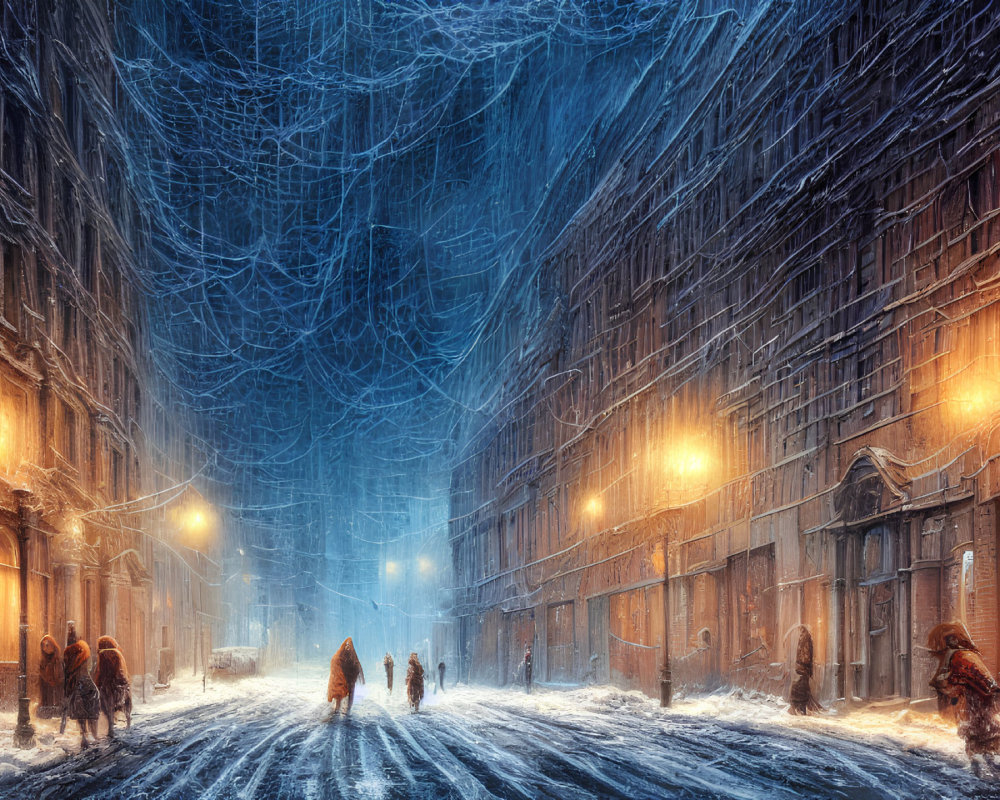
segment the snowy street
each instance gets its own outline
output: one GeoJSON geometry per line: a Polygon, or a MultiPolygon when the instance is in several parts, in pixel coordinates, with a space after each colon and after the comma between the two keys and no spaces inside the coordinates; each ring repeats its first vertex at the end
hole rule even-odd
{"type": "Polygon", "coordinates": [[[668,711],[640,694],[602,687],[565,690],[538,689],[530,696],[511,690],[463,687],[434,695],[430,686],[420,713],[410,713],[404,705],[400,674],[393,697],[387,697],[380,674],[371,669],[369,686],[360,686],[351,717],[334,717],[324,700],[325,675],[316,669],[278,677],[211,684],[203,695],[200,682],[180,683],[148,705],[137,705],[133,729],[111,744],[105,738],[81,754],[76,723],[61,737],[52,721],[37,721],[40,744],[34,751],[14,751],[9,744],[10,721],[5,717],[0,760],[0,798],[492,798],[851,798],[1000,798],[1000,790],[973,777],[958,738],[935,717],[909,712],[857,712],[804,719],[789,716],[779,703],[717,695],[681,701],[668,711]]]}

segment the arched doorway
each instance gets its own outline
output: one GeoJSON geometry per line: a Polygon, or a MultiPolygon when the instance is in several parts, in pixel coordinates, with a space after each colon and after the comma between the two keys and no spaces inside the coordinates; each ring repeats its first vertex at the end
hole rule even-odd
{"type": "Polygon", "coordinates": [[[838,695],[850,699],[881,700],[910,694],[909,678],[904,667],[911,651],[909,624],[909,552],[906,538],[901,536],[902,510],[909,498],[910,483],[905,465],[882,448],[866,447],[858,451],[833,495],[833,511],[841,529],[837,535],[834,598],[838,695]]]}

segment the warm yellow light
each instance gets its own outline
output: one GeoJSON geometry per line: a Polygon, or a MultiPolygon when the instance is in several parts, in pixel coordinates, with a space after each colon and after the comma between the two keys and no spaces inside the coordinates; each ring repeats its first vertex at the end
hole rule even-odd
{"type": "Polygon", "coordinates": [[[601,498],[595,495],[589,498],[585,504],[584,509],[589,515],[594,516],[600,514],[603,510],[603,503],[601,498]]]}
{"type": "Polygon", "coordinates": [[[711,459],[703,444],[693,440],[680,440],[667,449],[665,456],[665,465],[670,478],[677,480],[683,485],[678,488],[684,488],[707,478],[711,467],[711,459]]]}
{"type": "Polygon", "coordinates": [[[386,574],[389,576],[393,576],[397,574],[399,567],[397,562],[391,561],[386,561],[385,568],[386,574]]]}
{"type": "Polygon", "coordinates": [[[74,518],[70,526],[70,531],[73,536],[77,538],[81,537],[83,533],[83,527],[81,522],[78,518],[74,518]]]}
{"type": "Polygon", "coordinates": [[[418,567],[420,572],[425,575],[430,573],[434,567],[433,562],[429,559],[425,557],[418,557],[418,567]]]}
{"type": "Polygon", "coordinates": [[[662,446],[651,451],[650,466],[663,494],[660,500],[669,506],[690,503],[705,495],[720,481],[718,460],[711,437],[704,433],[672,435],[662,446]]]}
{"type": "Polygon", "coordinates": [[[949,405],[953,415],[966,422],[977,422],[1000,411],[1000,382],[995,378],[990,378],[981,373],[961,376],[952,380],[948,395],[949,405]]]}
{"type": "Polygon", "coordinates": [[[216,517],[213,509],[202,501],[196,501],[179,508],[174,518],[181,537],[181,542],[185,545],[196,549],[206,544],[213,534],[216,527],[216,517]]]}

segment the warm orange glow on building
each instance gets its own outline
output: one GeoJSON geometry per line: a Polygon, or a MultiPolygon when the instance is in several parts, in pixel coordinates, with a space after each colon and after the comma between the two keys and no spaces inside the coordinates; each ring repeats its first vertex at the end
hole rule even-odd
{"type": "Polygon", "coordinates": [[[945,411],[953,421],[963,425],[974,426],[1000,412],[1000,377],[980,363],[976,363],[952,378],[948,383],[945,393],[945,411]]]}
{"type": "Polygon", "coordinates": [[[604,506],[602,499],[596,495],[589,498],[584,505],[584,509],[587,514],[591,516],[596,516],[602,513],[604,506]]]}

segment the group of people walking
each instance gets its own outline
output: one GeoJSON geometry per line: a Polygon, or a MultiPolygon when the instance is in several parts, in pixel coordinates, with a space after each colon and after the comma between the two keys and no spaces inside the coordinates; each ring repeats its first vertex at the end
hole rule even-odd
{"type": "MultiPolygon", "coordinates": [[[[363,669],[354,647],[352,638],[348,636],[331,659],[327,698],[327,702],[337,701],[333,713],[339,712],[343,700],[347,699],[346,712],[349,713],[353,703],[356,682],[360,679],[361,683],[365,683],[363,669]]],[[[424,668],[415,651],[409,655],[406,678],[406,688],[408,704],[416,713],[424,696],[424,668]]],[[[394,671],[394,660],[391,654],[387,652],[383,660],[388,692],[392,694],[394,671]]],[[[444,660],[438,663],[438,687],[443,693],[446,668],[444,660]]]]}
{"type": "MultiPolygon", "coordinates": [[[[415,712],[419,711],[419,707],[424,695],[424,669],[416,652],[411,652],[407,665],[406,686],[408,704],[415,712]]],[[[390,696],[393,688],[394,660],[391,653],[387,652],[382,660],[386,675],[387,687],[390,696]]],[[[440,661],[438,665],[438,687],[444,692],[444,679],[446,668],[445,661],[440,661]]]]}
{"type": "Polygon", "coordinates": [[[43,691],[43,700],[47,705],[59,707],[61,711],[60,733],[65,732],[67,719],[75,719],[80,725],[83,748],[88,746],[88,728],[95,742],[98,735],[98,719],[102,712],[107,718],[109,739],[114,737],[115,712],[121,711],[125,714],[126,727],[130,727],[132,706],[131,687],[125,656],[115,639],[106,635],[98,638],[96,663],[91,674],[90,667],[92,652],[88,643],[77,635],[74,621],[69,621],[67,627],[66,647],[62,651],[52,635],[46,634],[40,641],[41,657],[40,674],[43,691]]]}

